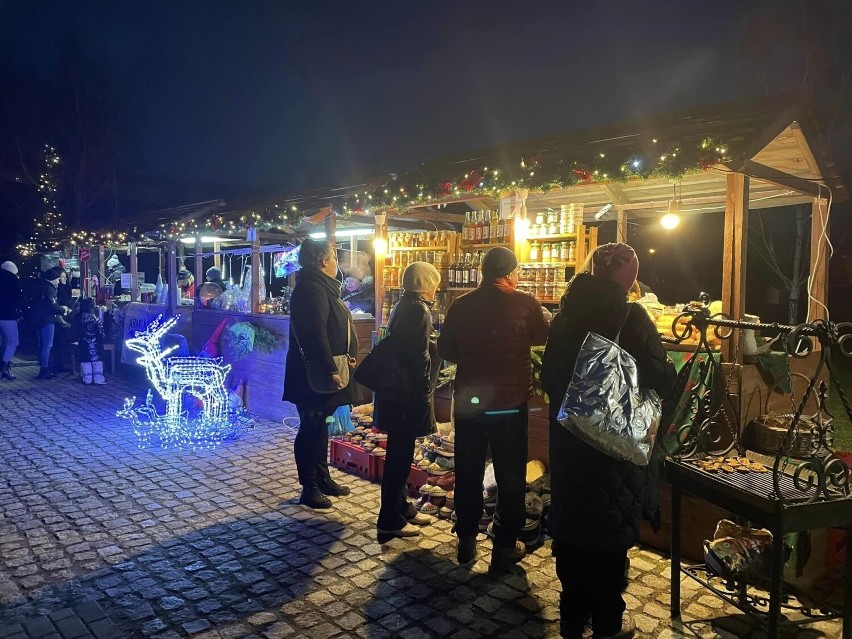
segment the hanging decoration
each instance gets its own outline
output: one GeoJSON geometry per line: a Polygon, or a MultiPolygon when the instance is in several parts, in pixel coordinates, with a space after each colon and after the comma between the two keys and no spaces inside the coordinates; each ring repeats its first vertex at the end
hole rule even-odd
{"type": "Polygon", "coordinates": [[[267,354],[273,352],[277,349],[280,338],[270,331],[251,322],[242,322],[238,321],[227,326],[223,335],[223,339],[229,355],[238,360],[248,357],[251,353],[256,352],[267,354]]]}
{"type": "Polygon", "coordinates": [[[166,412],[160,416],[152,402],[152,394],[149,390],[144,406],[135,407],[136,397],[126,399],[122,408],[116,415],[131,421],[141,447],[157,443],[164,447],[208,447],[238,436],[252,423],[244,413],[230,409],[225,381],[232,366],[222,363],[222,358],[188,357],[168,357],[178,346],[161,350],[161,338],[176,325],[179,315],[163,323],[160,316],[144,331],[139,331],[124,343],[129,349],[141,355],[135,361],[143,367],[151,384],[165,402],[166,412]],[[193,417],[183,410],[185,396],[193,397],[201,403],[201,410],[193,417]]]}

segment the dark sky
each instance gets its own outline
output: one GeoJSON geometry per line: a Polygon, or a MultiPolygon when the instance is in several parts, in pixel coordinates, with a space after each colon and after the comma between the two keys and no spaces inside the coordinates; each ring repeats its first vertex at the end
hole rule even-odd
{"type": "Polygon", "coordinates": [[[311,186],[344,183],[390,171],[402,172],[428,158],[531,136],[553,133],[763,93],[751,74],[753,63],[738,61],[763,24],[756,8],[745,14],[741,0],[625,2],[480,2],[358,2],[222,0],[96,1],[0,0],[0,61],[18,68],[31,68],[49,83],[58,65],[60,43],[71,38],[112,74],[121,95],[121,168],[124,172],[261,188],[279,193],[311,186]]]}

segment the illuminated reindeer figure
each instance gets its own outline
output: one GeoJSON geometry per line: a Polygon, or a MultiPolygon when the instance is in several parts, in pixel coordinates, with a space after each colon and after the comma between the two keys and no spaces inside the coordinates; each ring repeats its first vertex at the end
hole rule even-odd
{"type": "Polygon", "coordinates": [[[127,348],[142,355],[135,361],[145,367],[149,379],[166,404],[165,420],[176,425],[182,421],[182,398],[185,393],[199,399],[203,405],[199,421],[209,423],[222,423],[228,420],[228,396],[225,386],[225,378],[231,369],[231,365],[222,365],[222,358],[215,359],[195,357],[168,357],[178,346],[173,346],[161,352],[160,340],[176,323],[180,316],[173,317],[160,325],[161,316],[143,332],[136,332],[135,336],[125,341],[127,348]]]}

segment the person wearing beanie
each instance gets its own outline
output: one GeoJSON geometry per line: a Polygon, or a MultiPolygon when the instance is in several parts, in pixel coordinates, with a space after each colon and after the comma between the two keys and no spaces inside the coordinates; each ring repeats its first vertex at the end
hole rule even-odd
{"type": "Polygon", "coordinates": [[[425,262],[414,262],[406,267],[402,276],[403,295],[391,312],[388,322],[388,332],[393,336],[410,383],[408,403],[403,405],[377,392],[375,400],[374,423],[388,433],[387,450],[381,488],[381,505],[377,521],[378,540],[383,543],[392,537],[406,537],[419,535],[418,527],[430,523],[430,517],[419,513],[407,498],[407,482],[414,454],[415,438],[430,434],[434,428],[433,396],[441,364],[437,346],[431,311],[441,279],[440,274],[433,265],[425,262]]]}
{"type": "Polygon", "coordinates": [[[66,328],[71,326],[64,320],[64,316],[70,314],[71,309],[58,303],[58,287],[63,270],[57,266],[43,272],[41,278],[34,283],[34,291],[31,319],[39,339],[39,354],[40,372],[36,379],[45,380],[57,377],[50,369],[49,364],[55,336],[55,328],[57,324],[66,328]]]}
{"type": "Polygon", "coordinates": [[[218,287],[223,294],[227,288],[222,278],[221,271],[218,267],[213,266],[208,269],[205,274],[206,278],[206,282],[214,285],[218,287]]]}
{"type": "Polygon", "coordinates": [[[177,284],[179,288],[181,297],[184,300],[194,300],[195,296],[195,278],[189,270],[185,268],[181,268],[177,274],[177,284]]]}
{"type": "Polygon", "coordinates": [[[24,296],[16,264],[10,261],[5,261],[0,268],[0,343],[0,352],[2,352],[2,362],[0,366],[0,376],[4,379],[12,380],[16,378],[11,371],[11,366],[19,341],[18,323],[23,316],[24,304],[24,296]]]}
{"type": "Polygon", "coordinates": [[[526,522],[525,507],[527,448],[528,400],[532,392],[532,371],[530,347],[546,343],[550,315],[530,296],[516,290],[518,278],[517,261],[513,253],[503,246],[489,249],[482,262],[482,281],[478,288],[455,301],[447,314],[438,343],[438,351],[443,358],[458,364],[454,385],[454,416],[456,428],[455,456],[456,482],[455,486],[456,532],[458,536],[457,559],[463,565],[476,557],[476,538],[483,509],[482,487],[487,449],[491,448],[499,495],[494,523],[492,564],[508,564],[521,560],[527,551],[518,536],[526,522]]]}
{"type": "Polygon", "coordinates": [[[657,500],[655,464],[642,467],[610,457],[577,438],[556,420],[560,405],[573,374],[578,354],[589,331],[615,340],[636,359],[640,383],[666,399],[675,384],[675,367],[668,359],[653,322],[644,310],[628,303],[628,293],[636,281],[639,265],[635,251],[628,244],[613,243],[600,246],[592,253],[584,270],[573,277],[560,303],[560,311],[553,320],[542,362],[542,386],[550,398],[551,505],[547,528],[552,537],[557,573],[562,585],[560,607],[562,636],[581,637],[590,615],[595,636],[628,637],[636,627],[622,598],[627,550],[637,543],[640,523],[643,516],[659,526],[659,505],[657,500]]]}
{"type": "Polygon", "coordinates": [[[102,385],[107,383],[104,374],[104,353],[103,349],[104,337],[104,328],[101,320],[95,312],[94,302],[90,297],[80,300],[79,312],[75,320],[75,325],[77,337],[78,351],[77,355],[80,362],[81,376],[84,384],[93,384],[102,385]]]}

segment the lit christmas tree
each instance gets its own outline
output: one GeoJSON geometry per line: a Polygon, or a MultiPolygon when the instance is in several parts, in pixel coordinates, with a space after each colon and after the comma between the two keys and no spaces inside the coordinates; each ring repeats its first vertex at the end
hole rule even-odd
{"type": "Polygon", "coordinates": [[[36,186],[44,205],[44,211],[40,218],[35,218],[33,230],[29,242],[17,245],[17,250],[22,257],[30,257],[40,250],[46,248],[50,240],[59,236],[65,231],[62,214],[58,208],[56,200],[57,187],[54,177],[54,171],[60,160],[56,149],[49,145],[45,145],[43,153],[43,168],[36,181],[36,186]]]}

